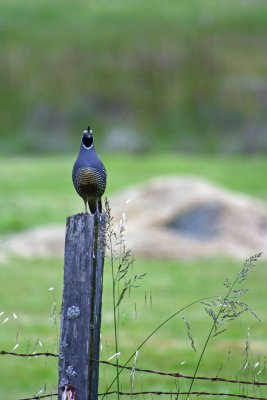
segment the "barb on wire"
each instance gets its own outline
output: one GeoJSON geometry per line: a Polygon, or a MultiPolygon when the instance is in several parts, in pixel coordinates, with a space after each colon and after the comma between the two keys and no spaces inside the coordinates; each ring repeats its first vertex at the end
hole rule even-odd
{"type": "Polygon", "coordinates": [[[56,354],[48,352],[45,352],[23,353],[10,352],[4,351],[0,351],[0,355],[9,355],[21,357],[35,357],[39,356],[54,357],[58,357],[58,354],[56,354]]]}

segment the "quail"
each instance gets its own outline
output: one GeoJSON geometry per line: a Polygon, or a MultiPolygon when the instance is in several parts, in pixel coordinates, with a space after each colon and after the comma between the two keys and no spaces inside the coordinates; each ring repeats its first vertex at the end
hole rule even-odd
{"type": "Polygon", "coordinates": [[[89,126],[87,129],[83,131],[79,153],[73,167],[72,176],[74,187],[77,192],[83,199],[85,206],[85,212],[88,213],[87,203],[91,213],[102,212],[102,206],[101,197],[105,191],[107,174],[104,165],[98,157],[94,147],[94,139],[92,131],[89,126]]]}

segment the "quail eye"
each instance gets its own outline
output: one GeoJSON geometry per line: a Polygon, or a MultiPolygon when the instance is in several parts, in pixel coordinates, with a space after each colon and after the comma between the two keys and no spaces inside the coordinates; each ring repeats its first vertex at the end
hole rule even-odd
{"type": "Polygon", "coordinates": [[[84,134],[82,138],[82,142],[84,146],[84,147],[89,148],[93,145],[93,137],[92,135],[84,134]]]}

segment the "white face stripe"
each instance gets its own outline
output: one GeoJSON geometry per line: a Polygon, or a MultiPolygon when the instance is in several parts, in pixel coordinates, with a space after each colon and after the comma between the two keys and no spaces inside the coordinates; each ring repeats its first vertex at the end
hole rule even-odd
{"type": "Polygon", "coordinates": [[[93,146],[93,142],[92,145],[89,147],[87,147],[82,143],[83,148],[87,150],[91,149],[93,146]]]}
{"type": "Polygon", "coordinates": [[[88,131],[87,129],[83,131],[83,134],[88,133],[92,134],[92,129],[91,129],[88,131]]]}

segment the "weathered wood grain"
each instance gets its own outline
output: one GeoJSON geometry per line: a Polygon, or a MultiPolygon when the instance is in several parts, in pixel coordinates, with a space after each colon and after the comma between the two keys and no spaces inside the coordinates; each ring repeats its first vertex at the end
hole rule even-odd
{"type": "Polygon", "coordinates": [[[105,225],[105,217],[103,213],[98,215],[84,214],[79,214],[72,216],[67,219],[65,246],[64,279],[60,335],[59,380],[59,399],[63,399],[61,394],[69,388],[70,392],[75,390],[75,400],[96,400],[98,396],[98,374],[99,366],[97,361],[99,357],[99,350],[101,319],[102,289],[104,258],[105,237],[104,233],[105,225]]]}

